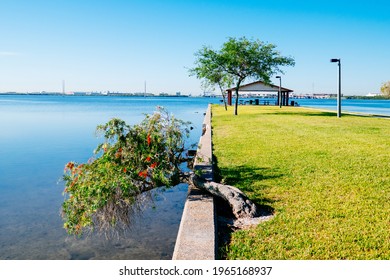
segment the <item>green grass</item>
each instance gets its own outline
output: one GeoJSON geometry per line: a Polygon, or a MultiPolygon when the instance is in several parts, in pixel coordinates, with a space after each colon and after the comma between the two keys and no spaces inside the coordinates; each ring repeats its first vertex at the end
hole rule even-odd
{"type": "Polygon", "coordinates": [[[284,107],[240,106],[238,116],[233,116],[231,107],[226,113],[222,106],[214,106],[212,119],[214,152],[222,178],[226,183],[235,185],[247,193],[250,198],[260,205],[265,205],[274,209],[274,218],[252,229],[234,232],[227,248],[227,259],[354,259],[390,259],[390,120],[348,115],[343,115],[340,120],[332,113],[302,108],[284,107]]]}

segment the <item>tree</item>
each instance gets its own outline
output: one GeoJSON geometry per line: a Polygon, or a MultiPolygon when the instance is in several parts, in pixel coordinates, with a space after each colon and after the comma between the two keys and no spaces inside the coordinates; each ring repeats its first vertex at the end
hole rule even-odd
{"type": "Polygon", "coordinates": [[[141,195],[159,186],[167,186],[176,185],[180,180],[180,164],[184,161],[185,137],[189,132],[188,124],[176,118],[160,107],[154,115],[147,115],[139,125],[129,126],[122,120],[114,118],[105,124],[97,127],[97,132],[104,135],[105,141],[94,150],[97,157],[84,164],[70,162],[66,165],[64,177],[65,185],[64,193],[66,198],[62,206],[62,215],[65,221],[64,226],[68,233],[80,235],[85,228],[95,228],[103,230],[109,229],[113,226],[129,225],[131,213],[138,211],[145,198],[141,195]]]}
{"type": "Polygon", "coordinates": [[[207,88],[212,88],[213,91],[217,85],[222,95],[223,100],[226,111],[227,109],[227,105],[226,98],[225,89],[231,86],[233,79],[230,75],[223,74],[223,69],[218,62],[218,54],[214,51],[207,47],[204,47],[196,53],[197,60],[195,64],[198,66],[189,70],[190,76],[196,76],[197,78],[202,80],[203,85],[207,88]]]}
{"type": "Polygon", "coordinates": [[[386,81],[388,82],[383,83],[381,87],[381,93],[386,96],[390,97],[390,81],[386,81]]]}
{"type": "Polygon", "coordinates": [[[63,178],[65,182],[64,196],[65,200],[62,205],[62,216],[64,220],[64,227],[68,233],[80,236],[87,230],[96,230],[106,232],[112,229],[123,229],[131,225],[132,216],[143,209],[143,204],[154,198],[150,195],[150,190],[162,186],[168,187],[176,185],[180,182],[188,182],[228,201],[232,207],[233,211],[237,218],[256,217],[259,213],[255,204],[250,201],[241,191],[231,186],[227,186],[213,182],[206,182],[193,172],[186,173],[181,170],[181,164],[189,160],[185,153],[190,147],[185,147],[185,139],[190,133],[189,123],[178,120],[161,107],[152,115],[147,115],[139,125],[129,126],[122,120],[114,118],[105,124],[97,127],[97,132],[104,136],[105,141],[99,145],[95,151],[96,157],[83,164],[72,162],[66,164],[63,178]]]}
{"type": "Polygon", "coordinates": [[[277,50],[275,45],[271,44],[266,44],[259,40],[248,40],[245,36],[238,39],[234,38],[230,38],[224,43],[219,51],[215,51],[207,47],[205,47],[195,54],[196,58],[195,67],[189,71],[196,74],[198,78],[203,78],[215,84],[213,73],[218,72],[221,76],[223,81],[225,79],[236,85],[235,92],[235,107],[234,114],[238,115],[238,109],[239,89],[243,81],[247,79],[253,79],[262,81],[269,84],[271,76],[277,73],[283,73],[280,66],[292,66],[296,64],[293,58],[281,56],[277,50]]]}

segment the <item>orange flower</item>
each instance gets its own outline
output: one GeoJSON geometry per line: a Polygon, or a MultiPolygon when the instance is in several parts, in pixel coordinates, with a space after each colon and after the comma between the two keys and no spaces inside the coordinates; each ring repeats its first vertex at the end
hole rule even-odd
{"type": "Polygon", "coordinates": [[[154,168],[159,164],[156,162],[155,162],[149,167],[154,168]]]}
{"type": "Polygon", "coordinates": [[[147,136],[147,143],[149,147],[151,143],[151,137],[149,133],[147,136]]]}
{"type": "Polygon", "coordinates": [[[124,167],[123,172],[126,173],[127,171],[126,167],[125,169],[124,167]]]}
{"type": "Polygon", "coordinates": [[[116,159],[117,158],[120,158],[122,154],[122,148],[119,148],[115,154],[116,159]]]}
{"type": "Polygon", "coordinates": [[[151,157],[148,156],[146,159],[146,162],[150,162],[151,161],[151,157]]]}
{"type": "Polygon", "coordinates": [[[66,169],[72,170],[74,167],[74,163],[73,162],[69,162],[69,164],[68,162],[65,168],[66,169]]]}
{"type": "Polygon", "coordinates": [[[146,178],[147,176],[147,170],[145,170],[140,172],[137,174],[141,177],[146,178]]]}

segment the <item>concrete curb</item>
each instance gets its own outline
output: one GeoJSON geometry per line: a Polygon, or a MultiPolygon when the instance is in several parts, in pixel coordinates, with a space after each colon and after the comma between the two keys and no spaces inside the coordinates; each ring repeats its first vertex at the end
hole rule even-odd
{"type": "MultiPolygon", "coordinates": [[[[216,234],[215,206],[213,196],[208,193],[193,186],[189,186],[189,189],[183,212],[172,260],[215,260],[217,247],[216,234]]],[[[211,121],[211,105],[209,105],[203,123],[203,133],[200,139],[194,163],[194,169],[202,171],[203,177],[207,180],[213,180],[212,144],[211,121]]]]}

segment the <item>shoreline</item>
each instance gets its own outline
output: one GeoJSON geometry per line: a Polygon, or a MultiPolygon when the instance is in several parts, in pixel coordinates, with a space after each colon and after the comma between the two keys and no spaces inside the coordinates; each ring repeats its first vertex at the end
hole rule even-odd
{"type": "MultiPolygon", "coordinates": [[[[209,95],[205,96],[188,94],[179,94],[181,95],[163,93],[161,94],[146,93],[135,92],[137,93],[123,92],[104,93],[100,92],[87,92],[81,91],[79,92],[66,93],[58,92],[0,92],[0,96],[100,96],[113,97],[117,96],[134,97],[146,97],[144,98],[153,97],[188,97],[201,98],[220,99],[224,98],[220,95],[209,95]]],[[[390,97],[380,97],[360,96],[352,95],[350,96],[343,96],[342,100],[361,100],[384,101],[390,101],[390,97]]],[[[292,97],[289,99],[294,100],[338,100],[332,97],[330,98],[301,97],[292,97]]],[[[240,96],[240,100],[257,99],[276,99],[276,97],[260,96],[240,96]]]]}

